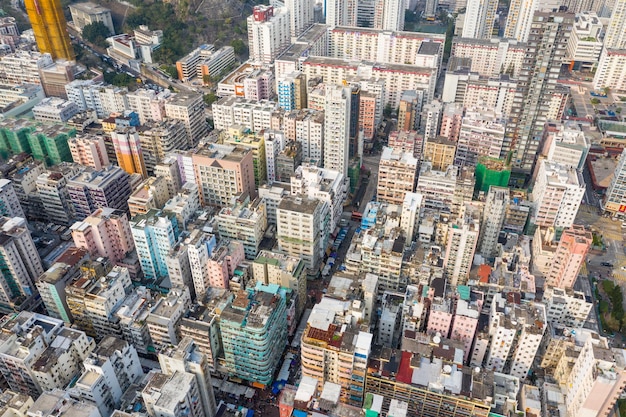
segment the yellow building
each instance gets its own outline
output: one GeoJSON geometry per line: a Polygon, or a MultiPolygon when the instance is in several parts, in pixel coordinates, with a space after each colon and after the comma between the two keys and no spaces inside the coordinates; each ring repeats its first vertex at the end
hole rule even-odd
{"type": "Polygon", "coordinates": [[[126,128],[110,132],[116,155],[119,167],[130,174],[136,173],[142,175],[143,179],[147,178],[147,172],[140,141],[138,134],[134,128],[126,128]]]}
{"type": "Polygon", "coordinates": [[[38,48],[41,53],[50,53],[53,59],[65,59],[71,61],[75,60],[75,55],[67,30],[67,23],[62,9],[61,0],[25,0],[25,7],[30,21],[33,28],[34,34],[38,48]]]}

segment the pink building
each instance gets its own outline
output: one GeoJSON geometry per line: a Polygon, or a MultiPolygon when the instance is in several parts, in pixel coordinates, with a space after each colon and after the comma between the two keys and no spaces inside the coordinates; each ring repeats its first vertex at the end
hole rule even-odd
{"type": "Polygon", "coordinates": [[[546,277],[546,284],[550,286],[564,289],[568,289],[572,288],[577,278],[593,240],[592,233],[583,226],[574,224],[571,228],[564,230],[562,234],[548,273],[546,277]]]}
{"type": "Polygon", "coordinates": [[[447,300],[438,297],[433,300],[430,311],[427,328],[427,333],[432,335],[439,333],[442,337],[447,338],[450,331],[453,316],[450,312],[450,306],[447,300]]]}
{"type": "Polygon", "coordinates": [[[92,255],[106,257],[110,259],[112,263],[117,263],[124,259],[127,253],[131,252],[134,248],[134,243],[126,213],[110,208],[99,208],[84,220],[76,223],[71,226],[72,235],[75,245],[79,248],[87,249],[92,255]]]}
{"type": "Polygon", "coordinates": [[[247,76],[243,81],[244,95],[245,99],[260,100],[266,100],[272,98],[274,94],[274,87],[275,81],[273,72],[269,70],[257,69],[247,76]]]}
{"type": "Polygon", "coordinates": [[[104,139],[102,136],[94,135],[85,135],[69,139],[68,142],[73,161],[78,164],[95,168],[97,170],[101,170],[110,164],[107,154],[104,139]]]}
{"type": "Polygon", "coordinates": [[[440,132],[439,136],[445,137],[451,141],[457,142],[459,137],[464,111],[464,107],[458,103],[450,103],[445,106],[442,117],[440,132]]]}
{"type": "Polygon", "coordinates": [[[238,265],[245,260],[245,256],[243,244],[241,242],[225,241],[214,250],[207,264],[208,268],[209,286],[228,289],[229,287],[229,281],[238,265]]]}
{"type": "Polygon", "coordinates": [[[463,300],[456,300],[456,310],[454,315],[450,337],[451,339],[460,341],[464,343],[464,362],[467,362],[470,354],[477,326],[480,313],[480,308],[477,303],[473,303],[463,300]]]}

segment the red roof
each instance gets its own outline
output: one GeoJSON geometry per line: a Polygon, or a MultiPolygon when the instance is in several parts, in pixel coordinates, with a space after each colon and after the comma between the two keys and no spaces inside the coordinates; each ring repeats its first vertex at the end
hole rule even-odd
{"type": "Polygon", "coordinates": [[[488,283],[489,281],[489,277],[491,273],[492,269],[489,265],[485,264],[483,264],[478,267],[477,275],[478,273],[479,281],[482,283],[488,283]]]}
{"type": "Polygon", "coordinates": [[[412,380],[413,369],[411,366],[411,361],[413,354],[407,351],[403,351],[398,372],[396,376],[396,381],[403,382],[401,383],[411,384],[412,380]]]}

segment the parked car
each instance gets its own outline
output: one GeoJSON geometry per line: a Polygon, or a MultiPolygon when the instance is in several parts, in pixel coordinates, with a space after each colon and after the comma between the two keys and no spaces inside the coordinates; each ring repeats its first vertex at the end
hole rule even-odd
{"type": "Polygon", "coordinates": [[[603,266],[612,268],[613,266],[613,264],[609,262],[602,262],[601,265],[603,266]]]}

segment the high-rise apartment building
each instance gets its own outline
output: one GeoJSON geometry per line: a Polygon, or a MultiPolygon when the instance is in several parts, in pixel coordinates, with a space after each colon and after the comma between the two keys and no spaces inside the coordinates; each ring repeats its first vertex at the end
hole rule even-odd
{"type": "Polygon", "coordinates": [[[134,243],[127,215],[125,212],[109,208],[99,208],[82,221],[76,222],[71,228],[72,235],[74,242],[77,247],[86,249],[94,256],[99,256],[108,258],[111,262],[116,263],[122,261],[134,248],[134,243]]]}
{"type": "Polygon", "coordinates": [[[622,0],[615,0],[614,6],[604,39],[604,47],[607,49],[626,49],[626,1],[622,0]]]}
{"type": "Polygon", "coordinates": [[[277,238],[280,249],[291,256],[298,256],[302,258],[308,268],[312,270],[318,267],[324,247],[320,242],[327,239],[330,219],[327,204],[321,201],[305,197],[285,197],[279,204],[276,212],[277,220],[277,238]]]}
{"type": "Polygon", "coordinates": [[[326,101],[324,115],[324,142],[323,146],[324,164],[324,168],[334,170],[340,172],[346,179],[348,172],[349,150],[349,132],[351,113],[350,115],[351,96],[352,96],[350,88],[338,86],[327,86],[326,95],[326,101]]]}
{"type": "Polygon", "coordinates": [[[172,287],[168,294],[158,299],[152,308],[146,320],[149,333],[153,342],[154,348],[158,351],[168,346],[177,345],[179,341],[178,332],[178,326],[181,319],[191,304],[190,292],[188,287],[172,287]]]}
{"type": "Polygon", "coordinates": [[[202,95],[194,93],[178,93],[169,99],[165,104],[165,113],[168,118],[182,121],[186,128],[188,139],[188,147],[195,147],[208,133],[208,127],[204,110],[205,109],[202,95]]]}
{"type": "Polygon", "coordinates": [[[488,258],[494,257],[497,253],[498,244],[498,240],[504,224],[507,209],[510,199],[510,193],[508,188],[491,186],[487,195],[483,212],[481,229],[480,244],[480,253],[484,256],[488,258]]]}
{"type": "Polygon", "coordinates": [[[262,250],[255,259],[252,265],[252,271],[254,280],[263,284],[263,285],[276,284],[282,287],[291,289],[297,295],[296,308],[296,320],[300,317],[306,304],[307,290],[306,292],[307,284],[305,264],[300,258],[266,250],[262,250]]]}
{"type": "Polygon", "coordinates": [[[140,174],[143,178],[147,177],[147,173],[140,141],[139,136],[135,128],[131,127],[123,130],[117,130],[110,133],[115,151],[118,164],[121,168],[129,174],[140,174]]]}
{"type": "Polygon", "coordinates": [[[275,371],[281,358],[281,350],[275,347],[285,345],[287,338],[287,324],[286,303],[284,290],[278,285],[274,284],[267,285],[257,284],[255,288],[247,291],[242,290],[237,293],[234,300],[221,312],[220,321],[225,360],[225,364],[229,374],[247,381],[267,386],[273,381],[275,371]]]}
{"type": "Polygon", "coordinates": [[[110,166],[102,170],[96,170],[89,168],[82,172],[72,177],[68,180],[67,187],[74,209],[76,218],[80,220],[85,218],[99,208],[107,207],[128,212],[128,206],[127,201],[131,193],[128,173],[116,166],[110,166]]]}
{"type": "Polygon", "coordinates": [[[107,154],[104,140],[102,136],[96,135],[82,135],[69,139],[68,143],[72,157],[74,162],[82,165],[91,167],[97,170],[100,170],[109,165],[109,160],[107,154]]]}
{"type": "Polygon", "coordinates": [[[29,0],[25,2],[26,12],[31,23],[38,48],[41,53],[49,53],[53,59],[61,59],[72,61],[76,58],[74,52],[67,30],[67,24],[60,0],[46,0],[42,1],[34,0],[29,0]]]}
{"type": "Polygon", "coordinates": [[[290,11],[290,33],[292,38],[296,38],[303,34],[314,22],[314,10],[315,4],[314,0],[286,0],[283,5],[290,11]]]}
{"type": "Polygon", "coordinates": [[[69,167],[68,172],[56,171],[48,171],[38,177],[36,182],[37,190],[47,218],[58,224],[70,225],[74,220],[74,210],[67,187],[67,180],[72,174],[78,171],[73,167],[69,167]]]}
{"type": "Polygon", "coordinates": [[[193,417],[203,417],[207,416],[212,417],[214,414],[204,409],[204,405],[199,399],[201,395],[201,388],[198,384],[197,378],[194,374],[187,372],[175,371],[172,375],[167,375],[160,372],[153,372],[148,375],[148,381],[141,394],[148,414],[149,416],[170,417],[184,416],[193,417]]]}
{"type": "Polygon", "coordinates": [[[377,200],[383,202],[400,205],[404,202],[406,193],[411,193],[415,191],[418,171],[418,160],[413,155],[413,153],[405,152],[388,147],[384,147],[380,161],[377,188],[377,200]]]}
{"type": "Polygon", "coordinates": [[[585,262],[587,254],[593,241],[592,233],[583,226],[574,225],[563,231],[546,277],[546,284],[556,288],[567,289],[571,289],[576,281],[580,270],[585,262]]]}
{"type": "Polygon", "coordinates": [[[438,171],[445,171],[448,167],[454,163],[454,159],[456,152],[456,144],[442,136],[439,136],[426,142],[424,146],[423,160],[432,163],[432,169],[438,171]]]}
{"type": "Polygon", "coordinates": [[[582,174],[574,168],[541,159],[532,193],[532,199],[535,206],[530,220],[535,224],[548,227],[552,226],[566,228],[572,226],[585,192],[585,184],[582,174]]]}
{"type": "Polygon", "coordinates": [[[250,54],[250,59],[256,62],[267,64],[273,63],[274,59],[284,51],[290,44],[290,37],[291,13],[289,9],[285,8],[275,8],[272,6],[259,5],[254,7],[252,15],[247,18],[248,35],[250,54]]]}
{"type": "Polygon", "coordinates": [[[0,217],[1,236],[0,247],[0,259],[3,265],[0,280],[0,309],[5,312],[9,312],[27,301],[35,292],[35,282],[44,272],[40,258],[25,220],[18,217],[11,218],[7,217],[0,217]]]}
{"type": "Polygon", "coordinates": [[[513,0],[510,5],[504,30],[504,38],[511,39],[515,39],[521,42],[527,42],[530,32],[534,14],[537,10],[539,5],[539,0],[513,0]]]}
{"type": "MultiPolygon", "coordinates": [[[[354,302],[359,300],[360,292],[357,288],[352,294],[341,296],[330,297],[324,296],[319,303],[315,305],[308,319],[301,341],[302,373],[303,377],[313,378],[321,384],[329,382],[341,385],[341,399],[350,404],[358,405],[362,403],[365,393],[365,383],[368,361],[371,350],[373,335],[363,329],[369,326],[361,327],[353,318],[364,317],[365,313],[364,303],[354,302]]],[[[333,288],[331,283],[328,288],[333,288]]]]}
{"type": "Polygon", "coordinates": [[[74,321],[67,303],[65,289],[70,283],[81,275],[83,266],[87,264],[89,260],[89,253],[83,249],[71,247],[64,252],[39,278],[36,285],[47,313],[52,317],[60,319],[69,324],[74,321]]]}
{"type": "Polygon", "coordinates": [[[405,91],[402,95],[400,100],[398,112],[398,124],[397,129],[400,131],[411,131],[416,129],[418,125],[418,118],[420,114],[421,104],[421,99],[415,91],[405,91]]]}
{"type": "Polygon", "coordinates": [[[253,151],[239,146],[219,145],[210,144],[202,147],[194,151],[191,155],[196,182],[199,188],[202,205],[229,206],[233,197],[245,194],[252,198],[256,195],[254,174],[253,151]]]}
{"type": "Polygon", "coordinates": [[[374,18],[374,29],[381,29],[387,31],[400,31],[404,30],[405,6],[405,2],[400,0],[376,0],[374,18]]]}
{"type": "Polygon", "coordinates": [[[95,349],[83,363],[85,370],[74,386],[72,394],[88,403],[94,403],[98,408],[103,416],[112,413],[115,408],[119,407],[124,392],[132,385],[144,377],[143,372],[136,349],[127,341],[109,336],[101,341],[95,349]]]}
{"type": "Polygon", "coordinates": [[[132,291],[124,300],[114,313],[114,318],[121,328],[122,338],[134,346],[140,354],[148,354],[153,345],[146,321],[150,312],[151,306],[153,299],[150,291],[145,287],[135,287],[132,291]]]}
{"type": "Polygon", "coordinates": [[[3,178],[4,179],[0,179],[0,216],[13,217],[18,217],[25,218],[24,213],[14,188],[11,181],[3,178]]]}
{"type": "Polygon", "coordinates": [[[264,200],[260,198],[251,201],[248,196],[243,196],[231,205],[221,209],[219,213],[215,218],[217,227],[217,231],[222,239],[227,239],[241,242],[244,247],[246,258],[251,260],[256,258],[267,227],[267,218],[266,205],[264,200]]]}
{"type": "Polygon", "coordinates": [[[505,135],[505,124],[501,114],[498,114],[492,111],[482,111],[478,109],[467,110],[461,122],[455,158],[455,164],[459,166],[476,166],[479,156],[486,156],[498,159],[505,156],[502,153],[505,135]]]}
{"type": "Polygon", "coordinates": [[[277,80],[277,89],[278,103],[281,109],[286,111],[299,110],[307,107],[307,96],[306,79],[303,73],[299,71],[294,71],[277,80]]]}
{"type": "Polygon", "coordinates": [[[477,213],[470,209],[470,206],[466,206],[467,210],[463,218],[456,224],[448,230],[448,241],[446,248],[443,265],[449,284],[454,286],[459,285],[465,285],[469,276],[469,273],[473,263],[474,254],[478,243],[480,230],[480,221],[477,213]]]}
{"type": "Polygon", "coordinates": [[[512,118],[519,118],[516,123],[511,122],[507,126],[508,134],[512,133],[512,148],[514,152],[512,163],[514,169],[528,175],[532,170],[535,160],[541,135],[546,121],[560,119],[569,93],[557,81],[560,73],[560,69],[565,59],[568,41],[574,25],[574,14],[560,12],[554,13],[536,12],[534,16],[528,41],[529,46],[525,56],[523,67],[530,69],[521,71],[519,78],[519,86],[512,118]]]}
{"type": "Polygon", "coordinates": [[[172,215],[168,215],[158,210],[151,210],[144,215],[139,215],[132,218],[130,222],[131,231],[137,252],[145,278],[149,280],[156,280],[168,276],[168,271],[166,261],[169,252],[177,242],[180,232],[176,218],[172,215]]]}
{"type": "MultiPolygon", "coordinates": [[[[302,154],[301,158],[303,162],[306,162],[314,165],[321,166],[323,162],[324,136],[325,131],[324,126],[325,117],[322,111],[308,109],[304,109],[299,111],[286,112],[283,119],[283,127],[286,139],[291,141],[295,141],[301,144],[302,154]]],[[[288,179],[283,177],[282,182],[288,179]]]]}
{"type": "Polygon", "coordinates": [[[567,290],[560,288],[554,288],[547,286],[543,295],[543,299],[546,309],[547,321],[553,324],[575,328],[582,328],[587,320],[590,312],[593,307],[593,303],[587,301],[584,292],[571,290],[567,290]]]}
{"type": "Polygon", "coordinates": [[[594,86],[597,90],[607,87],[613,90],[620,91],[626,90],[626,49],[610,49],[604,48],[601,54],[597,69],[593,80],[594,86]]]}
{"type": "Polygon", "coordinates": [[[211,417],[215,415],[217,408],[211,380],[210,369],[210,365],[205,354],[200,351],[192,338],[186,337],[181,340],[177,347],[170,347],[159,353],[159,363],[163,374],[171,375],[178,371],[190,373],[195,376],[199,391],[204,412],[204,416],[211,417]]]}
{"type": "Polygon", "coordinates": [[[111,265],[98,265],[98,269],[103,266],[107,268],[94,274],[88,274],[83,271],[89,264],[82,266],[83,272],[65,287],[65,299],[75,327],[84,331],[90,336],[102,341],[107,336],[121,337],[121,328],[117,319],[114,314],[126,297],[132,290],[132,283],[128,269],[116,266],[111,269],[111,265]]]}
{"type": "Polygon", "coordinates": [[[493,35],[493,31],[497,6],[497,1],[491,0],[468,0],[465,15],[462,34],[462,38],[490,39],[493,35]]]}

